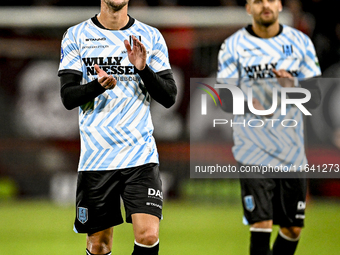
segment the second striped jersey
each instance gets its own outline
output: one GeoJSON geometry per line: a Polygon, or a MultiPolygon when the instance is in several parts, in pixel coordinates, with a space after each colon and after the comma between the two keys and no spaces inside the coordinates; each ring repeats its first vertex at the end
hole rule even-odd
{"type": "MultiPolygon", "coordinates": [[[[241,88],[247,99],[247,89],[252,88],[254,97],[267,109],[271,106],[271,101],[274,87],[279,91],[281,87],[272,70],[285,70],[298,80],[310,78],[322,74],[320,69],[313,44],[308,36],[297,30],[288,26],[280,25],[280,31],[276,36],[266,39],[258,37],[252,32],[251,26],[243,28],[225,40],[221,47],[218,58],[218,69],[217,78],[219,83],[227,83],[228,79],[237,80],[236,84],[241,88]]],[[[234,145],[232,150],[236,160],[244,165],[299,166],[307,163],[304,146],[303,121],[303,114],[295,105],[287,105],[287,111],[285,115],[281,115],[280,103],[277,108],[272,118],[267,118],[250,113],[234,116],[234,123],[247,123],[233,125],[233,131],[234,145]],[[266,123],[260,128],[255,128],[253,123],[266,123]]],[[[280,92],[277,100],[280,102],[280,92]]]]}

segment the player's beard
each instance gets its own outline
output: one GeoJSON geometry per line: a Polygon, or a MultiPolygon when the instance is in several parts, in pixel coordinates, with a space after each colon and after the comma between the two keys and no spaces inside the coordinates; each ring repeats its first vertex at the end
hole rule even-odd
{"type": "Polygon", "coordinates": [[[276,13],[273,13],[273,17],[270,19],[263,19],[260,14],[258,18],[255,20],[257,24],[262,25],[260,26],[268,27],[275,23],[277,21],[278,17],[279,16],[274,14],[276,13]]]}
{"type": "Polygon", "coordinates": [[[128,4],[129,0],[125,0],[120,3],[115,3],[115,1],[109,0],[103,0],[106,5],[111,9],[116,12],[119,11],[128,4]]]}

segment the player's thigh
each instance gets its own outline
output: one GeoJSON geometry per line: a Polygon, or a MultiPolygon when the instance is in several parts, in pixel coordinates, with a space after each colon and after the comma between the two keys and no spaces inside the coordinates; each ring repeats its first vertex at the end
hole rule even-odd
{"type": "Polygon", "coordinates": [[[132,223],[131,215],[138,213],[149,214],[161,219],[162,215],[163,199],[162,186],[162,182],[161,182],[158,164],[151,163],[145,165],[139,166],[124,172],[127,177],[123,188],[122,197],[126,213],[126,222],[132,223]]]}
{"type": "Polygon", "coordinates": [[[273,208],[272,199],[274,195],[275,182],[271,179],[263,178],[240,178],[241,189],[242,203],[243,207],[244,215],[247,220],[249,224],[253,224],[257,222],[267,221],[273,219],[273,208]]]}
{"type": "Polygon", "coordinates": [[[123,221],[120,209],[120,201],[121,183],[119,170],[115,171],[84,171],[78,173],[76,207],[77,213],[75,223],[75,230],[80,233],[93,233],[107,229],[111,227],[122,223],[123,221]]]}
{"type": "Polygon", "coordinates": [[[306,202],[307,184],[306,179],[302,178],[293,178],[291,179],[280,179],[280,189],[279,193],[280,197],[277,197],[275,206],[275,210],[280,211],[276,214],[280,216],[280,219],[275,219],[276,224],[278,224],[284,227],[289,227],[294,226],[299,227],[303,227],[304,223],[306,202]]]}

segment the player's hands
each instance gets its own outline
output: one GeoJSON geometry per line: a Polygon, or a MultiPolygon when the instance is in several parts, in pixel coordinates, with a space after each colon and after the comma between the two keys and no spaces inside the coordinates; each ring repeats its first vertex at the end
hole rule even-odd
{"type": "Polygon", "coordinates": [[[253,107],[257,110],[265,110],[261,103],[260,103],[258,99],[254,98],[252,100],[253,107]]]}
{"type": "Polygon", "coordinates": [[[130,63],[134,65],[138,70],[142,70],[145,68],[146,64],[147,54],[145,46],[134,36],[132,35],[133,42],[133,46],[131,49],[131,46],[128,40],[124,40],[124,43],[127,50],[128,56],[130,63]]]}
{"type": "Polygon", "coordinates": [[[272,69],[273,72],[278,80],[279,84],[283,87],[294,87],[294,78],[290,73],[285,70],[281,69],[281,70],[272,69]]]}
{"type": "MultiPolygon", "coordinates": [[[[263,106],[258,99],[254,98],[252,100],[253,107],[257,110],[266,110],[263,106]]],[[[270,118],[274,115],[272,114],[268,114],[270,115],[263,115],[265,116],[263,117],[270,118]]]]}
{"type": "Polygon", "coordinates": [[[116,86],[117,82],[117,81],[112,75],[108,75],[106,72],[101,69],[100,68],[96,63],[94,66],[95,70],[98,75],[98,81],[102,87],[104,87],[106,89],[112,89],[116,86]]]}

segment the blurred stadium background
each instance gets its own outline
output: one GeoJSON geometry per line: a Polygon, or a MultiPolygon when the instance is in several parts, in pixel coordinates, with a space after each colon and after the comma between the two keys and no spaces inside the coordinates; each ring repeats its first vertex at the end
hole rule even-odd
{"type": "MultiPolygon", "coordinates": [[[[91,17],[99,11],[99,1],[30,0],[0,3],[0,224],[0,255],[15,254],[84,254],[85,236],[73,234],[72,223],[75,214],[73,206],[79,149],[79,138],[77,126],[77,110],[68,111],[63,108],[60,99],[57,72],[60,54],[60,42],[63,34],[68,27],[91,17]]],[[[190,155],[189,100],[191,93],[189,87],[191,77],[213,77],[217,69],[217,54],[220,46],[225,38],[250,21],[244,10],[244,0],[212,0],[208,1],[164,0],[130,0],[129,13],[134,17],[160,29],[168,43],[170,59],[179,89],[179,96],[175,106],[168,111],[156,104],[152,104],[152,114],[155,127],[155,135],[159,150],[165,197],[164,220],[161,224],[162,254],[247,254],[248,229],[241,224],[242,216],[238,182],[234,180],[190,179],[189,173],[190,155]]],[[[307,147],[309,162],[315,164],[340,163],[340,115],[338,110],[340,91],[336,82],[340,75],[340,19],[336,9],[331,7],[331,0],[285,0],[281,22],[296,27],[310,36],[315,44],[324,76],[328,78],[322,90],[324,99],[322,106],[312,115],[317,117],[307,121],[307,147]]],[[[340,198],[340,179],[310,179],[309,184],[309,204],[307,208],[306,228],[297,254],[319,255],[339,254],[340,198]]],[[[114,254],[130,254],[133,239],[131,226],[124,224],[115,229],[114,254]]],[[[223,143],[222,155],[226,155],[225,163],[236,164],[230,156],[231,136],[228,132],[223,143]]],[[[196,125],[194,136],[212,134],[207,127],[196,125]]]]}

